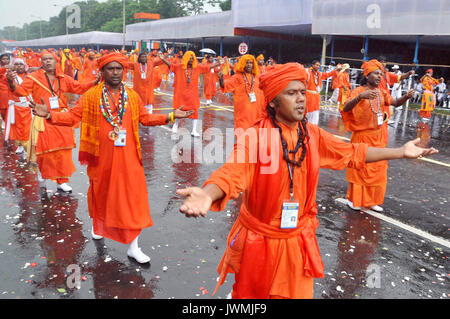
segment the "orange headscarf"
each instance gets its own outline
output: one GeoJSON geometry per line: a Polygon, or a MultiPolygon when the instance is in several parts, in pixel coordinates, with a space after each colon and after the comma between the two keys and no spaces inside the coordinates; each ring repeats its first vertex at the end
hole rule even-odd
{"type": "Polygon", "coordinates": [[[253,64],[252,72],[255,76],[259,74],[259,68],[258,68],[256,60],[254,56],[249,54],[246,54],[239,58],[239,60],[236,64],[234,68],[235,72],[238,72],[243,73],[246,65],[247,61],[250,60],[254,63],[253,64]]]}
{"type": "Polygon", "coordinates": [[[101,69],[106,65],[112,62],[116,62],[120,63],[125,69],[127,66],[129,61],[127,57],[121,54],[116,52],[106,54],[98,59],[98,65],[99,69],[101,69]]]}
{"type": "Polygon", "coordinates": [[[307,76],[306,72],[303,66],[298,63],[287,63],[285,64],[278,64],[269,69],[266,73],[262,74],[259,79],[260,82],[259,87],[264,93],[267,103],[273,100],[278,94],[282,92],[289,83],[294,80],[298,80],[305,83],[307,76]]]}
{"type": "Polygon", "coordinates": [[[362,66],[364,76],[366,76],[372,72],[378,69],[379,69],[382,71],[384,71],[384,67],[383,66],[378,60],[374,59],[364,63],[362,66]]]}
{"type": "Polygon", "coordinates": [[[257,61],[261,59],[264,60],[264,58],[263,54],[260,54],[256,59],[257,61]]]}
{"type": "Polygon", "coordinates": [[[187,67],[187,65],[191,57],[193,57],[193,61],[192,68],[196,68],[197,66],[197,59],[195,53],[192,51],[187,51],[183,56],[182,61],[183,69],[186,69],[187,67]]]}

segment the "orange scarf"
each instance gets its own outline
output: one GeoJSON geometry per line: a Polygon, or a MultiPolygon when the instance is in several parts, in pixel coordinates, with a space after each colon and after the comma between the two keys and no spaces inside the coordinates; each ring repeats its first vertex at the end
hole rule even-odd
{"type": "MultiPolygon", "coordinates": [[[[98,136],[100,127],[100,118],[103,116],[101,112],[100,106],[104,83],[102,82],[88,91],[82,96],[82,105],[83,105],[80,136],[79,160],[82,165],[98,165],[99,149],[99,140],[98,136]]],[[[128,96],[128,108],[132,113],[133,132],[135,136],[139,160],[142,160],[139,136],[139,98],[136,92],[127,88],[126,88],[128,96]]]]}

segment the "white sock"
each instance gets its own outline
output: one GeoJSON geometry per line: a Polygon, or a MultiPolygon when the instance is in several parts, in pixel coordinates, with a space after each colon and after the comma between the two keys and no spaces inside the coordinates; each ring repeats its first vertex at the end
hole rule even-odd
{"type": "Polygon", "coordinates": [[[127,253],[128,256],[133,258],[139,263],[147,263],[149,262],[151,258],[143,253],[139,247],[138,246],[138,240],[139,236],[137,236],[130,244],[127,253]]]}

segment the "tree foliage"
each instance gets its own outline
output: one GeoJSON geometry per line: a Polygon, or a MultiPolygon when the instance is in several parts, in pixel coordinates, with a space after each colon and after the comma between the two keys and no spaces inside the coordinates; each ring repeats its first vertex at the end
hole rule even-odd
{"type": "MultiPolygon", "coordinates": [[[[206,5],[219,5],[222,10],[227,10],[231,9],[231,0],[219,1],[221,0],[125,0],[126,7],[125,16],[126,24],[131,24],[144,21],[134,18],[134,13],[141,12],[159,13],[162,19],[205,13],[206,5]]],[[[123,26],[122,0],[110,0],[100,3],[95,0],[73,2],[81,8],[81,27],[76,29],[68,29],[69,34],[93,31],[118,32],[122,32],[123,26]]],[[[16,40],[20,41],[40,38],[42,33],[42,38],[66,34],[66,14],[65,9],[61,9],[59,15],[50,18],[49,21],[37,20],[30,23],[25,23],[21,28],[14,26],[7,26],[0,30],[0,37],[6,39],[16,40]]]]}

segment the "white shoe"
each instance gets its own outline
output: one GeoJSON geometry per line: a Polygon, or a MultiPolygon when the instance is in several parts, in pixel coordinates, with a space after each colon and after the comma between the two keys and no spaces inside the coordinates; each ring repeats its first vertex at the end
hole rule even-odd
{"type": "Polygon", "coordinates": [[[91,232],[91,236],[93,239],[98,240],[103,239],[103,236],[96,235],[94,232],[94,228],[92,226],[91,232]]]}
{"type": "Polygon", "coordinates": [[[381,206],[375,205],[376,206],[372,206],[369,208],[377,212],[383,212],[384,210],[381,206]]]}
{"type": "Polygon", "coordinates": [[[65,192],[70,192],[72,191],[72,187],[70,186],[66,183],[61,183],[63,184],[58,184],[57,187],[58,190],[61,190],[65,192]]]}
{"type": "Polygon", "coordinates": [[[356,210],[361,210],[361,207],[354,207],[352,202],[348,200],[347,199],[347,204],[351,209],[356,210]]]}
{"type": "Polygon", "coordinates": [[[127,253],[128,257],[135,259],[137,262],[142,264],[150,262],[151,258],[143,253],[140,248],[139,248],[131,250],[132,249],[128,249],[127,253]]]}
{"type": "Polygon", "coordinates": [[[24,152],[26,150],[22,147],[24,146],[20,146],[16,149],[15,153],[17,154],[20,154],[24,152]]]}
{"type": "Polygon", "coordinates": [[[198,137],[200,137],[200,134],[198,132],[194,131],[192,131],[191,134],[191,136],[198,137]]]}

